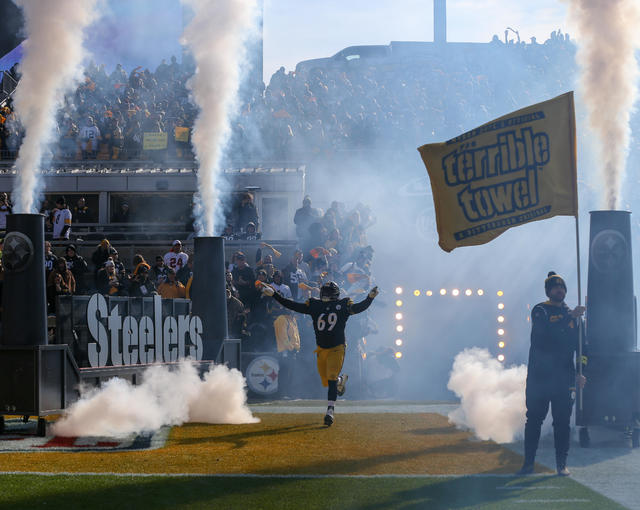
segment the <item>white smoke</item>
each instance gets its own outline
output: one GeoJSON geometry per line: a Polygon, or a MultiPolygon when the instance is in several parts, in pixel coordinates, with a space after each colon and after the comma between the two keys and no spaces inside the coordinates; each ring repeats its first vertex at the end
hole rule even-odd
{"type": "Polygon", "coordinates": [[[639,73],[635,52],[639,44],[640,7],[637,0],[569,0],[569,17],[578,30],[578,59],[581,69],[581,87],[589,115],[589,123],[599,139],[599,164],[604,185],[604,206],[610,209],[616,209],[620,203],[620,193],[630,141],[629,121],[637,95],[637,84],[639,73]]]}
{"type": "Polygon", "coordinates": [[[246,59],[244,45],[256,20],[256,0],[182,0],[183,4],[192,7],[195,16],[185,29],[182,42],[190,49],[196,64],[196,72],[188,84],[200,112],[194,124],[192,142],[199,162],[198,181],[202,211],[197,208],[193,211],[201,228],[200,235],[214,236],[214,223],[221,220],[219,207],[218,178],[222,153],[230,134],[229,116],[232,112],[240,82],[241,69],[246,59]]]}
{"type": "Polygon", "coordinates": [[[524,429],[526,409],[525,398],[525,384],[528,368],[524,365],[507,368],[485,349],[474,347],[463,351],[456,356],[447,387],[459,397],[461,402],[460,407],[449,414],[449,420],[460,427],[471,429],[477,437],[483,440],[492,440],[499,443],[508,443],[522,437],[524,429]]]}
{"type": "Polygon", "coordinates": [[[176,370],[170,371],[166,366],[153,366],[145,371],[142,384],[135,386],[120,378],[109,379],[101,388],[94,388],[82,395],[81,399],[72,405],[61,419],[54,424],[53,433],[60,436],[88,436],[121,437],[135,432],[154,431],[165,425],[179,425],[186,422],[196,422],[226,424],[255,423],[260,420],[253,416],[246,403],[245,379],[239,371],[222,365],[214,365],[201,379],[195,366],[189,361],[182,361],[176,370]]]}
{"type": "Polygon", "coordinates": [[[55,111],[66,90],[72,87],[79,75],[80,65],[84,57],[83,42],[84,29],[94,20],[97,0],[63,0],[49,1],[13,0],[23,10],[26,30],[25,55],[20,65],[21,78],[14,96],[14,102],[17,114],[25,130],[25,136],[15,166],[17,174],[13,192],[14,213],[37,213],[37,198],[43,186],[39,174],[39,169],[45,149],[55,134],[55,111]]]}

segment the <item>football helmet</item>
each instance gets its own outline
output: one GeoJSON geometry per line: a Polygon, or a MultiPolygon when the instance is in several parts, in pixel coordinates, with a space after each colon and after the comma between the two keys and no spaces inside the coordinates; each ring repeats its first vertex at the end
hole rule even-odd
{"type": "Polygon", "coordinates": [[[320,298],[323,300],[338,300],[340,293],[340,289],[336,283],[331,281],[326,283],[321,287],[320,292],[320,298]]]}

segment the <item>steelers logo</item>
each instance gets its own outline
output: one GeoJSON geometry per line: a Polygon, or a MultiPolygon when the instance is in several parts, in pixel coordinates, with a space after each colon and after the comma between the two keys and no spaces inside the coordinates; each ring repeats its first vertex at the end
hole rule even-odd
{"type": "Polygon", "coordinates": [[[267,395],[275,393],[278,389],[279,365],[278,360],[270,356],[259,356],[250,362],[247,368],[245,375],[249,389],[260,395],[267,395]]]}
{"type": "Polygon", "coordinates": [[[609,274],[618,272],[621,266],[626,262],[629,250],[627,242],[620,232],[610,229],[599,232],[592,241],[590,253],[591,259],[596,269],[602,273],[609,274]]]}
{"type": "Polygon", "coordinates": [[[26,269],[32,261],[34,254],[34,249],[31,240],[25,234],[18,232],[11,232],[5,237],[2,258],[2,262],[5,269],[10,272],[20,272],[26,269]]]}

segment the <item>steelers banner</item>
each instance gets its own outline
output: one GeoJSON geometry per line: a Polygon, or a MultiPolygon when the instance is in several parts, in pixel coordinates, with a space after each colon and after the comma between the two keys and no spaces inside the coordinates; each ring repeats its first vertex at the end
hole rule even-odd
{"type": "Polygon", "coordinates": [[[440,246],[448,253],[457,247],[483,244],[495,238],[511,227],[560,215],[577,215],[578,208],[574,103],[572,91],[547,101],[519,110],[483,125],[446,142],[424,145],[418,149],[425,164],[431,181],[440,246]]]}

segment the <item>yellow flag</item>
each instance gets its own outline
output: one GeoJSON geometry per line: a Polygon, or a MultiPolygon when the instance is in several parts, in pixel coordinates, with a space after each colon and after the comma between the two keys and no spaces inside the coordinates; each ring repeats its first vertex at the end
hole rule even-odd
{"type": "Polygon", "coordinates": [[[176,126],[174,129],[174,134],[175,138],[174,139],[179,142],[188,142],[189,140],[189,129],[188,127],[184,127],[176,126]]]}
{"type": "Polygon", "coordinates": [[[440,246],[448,253],[457,247],[483,244],[493,239],[512,227],[558,215],[578,215],[575,121],[573,91],[548,101],[527,107],[492,121],[446,142],[424,145],[418,149],[425,164],[431,181],[440,246]]]}

